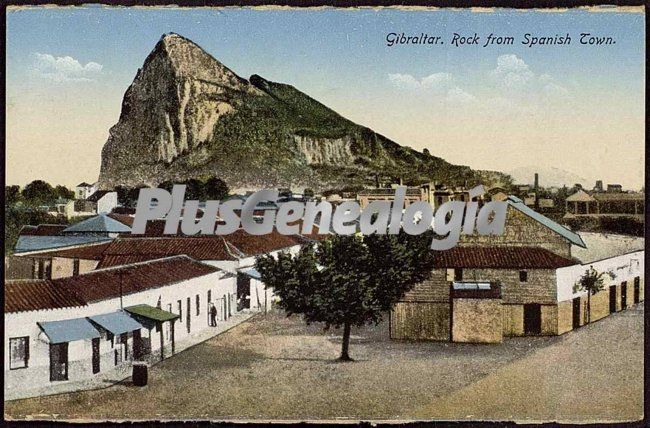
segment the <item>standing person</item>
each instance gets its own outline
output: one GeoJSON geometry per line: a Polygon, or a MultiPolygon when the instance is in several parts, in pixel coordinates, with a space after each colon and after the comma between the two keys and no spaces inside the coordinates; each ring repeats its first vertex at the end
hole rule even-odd
{"type": "Polygon", "coordinates": [[[215,327],[217,326],[217,322],[216,320],[217,314],[217,310],[215,305],[213,304],[215,303],[211,303],[210,306],[210,326],[215,327]]]}

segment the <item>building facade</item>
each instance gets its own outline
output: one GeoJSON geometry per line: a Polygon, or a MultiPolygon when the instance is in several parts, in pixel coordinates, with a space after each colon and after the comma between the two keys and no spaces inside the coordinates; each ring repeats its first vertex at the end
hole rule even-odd
{"type": "Polygon", "coordinates": [[[218,269],[193,260],[186,256],[178,256],[115,268],[102,269],[74,277],[50,280],[12,281],[5,283],[5,396],[17,395],[27,388],[46,390],[51,383],[74,382],[100,375],[107,370],[148,357],[161,359],[174,353],[174,344],[210,327],[209,311],[211,303],[216,305],[219,320],[227,319],[237,311],[234,302],[225,302],[225,296],[236,294],[236,278],[218,269]],[[133,322],[125,323],[125,317],[133,322]]]}

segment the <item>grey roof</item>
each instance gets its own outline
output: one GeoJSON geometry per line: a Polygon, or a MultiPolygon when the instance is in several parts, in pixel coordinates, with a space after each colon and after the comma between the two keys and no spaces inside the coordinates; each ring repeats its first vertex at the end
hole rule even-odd
{"type": "Polygon", "coordinates": [[[113,240],[105,236],[80,235],[58,236],[44,236],[22,235],[18,237],[14,253],[21,253],[60,248],[68,247],[113,240]]]}
{"type": "Polygon", "coordinates": [[[74,341],[95,338],[99,338],[100,334],[86,318],[77,318],[73,319],[36,323],[47,336],[50,342],[54,344],[74,341]]]}
{"type": "Polygon", "coordinates": [[[62,233],[86,233],[90,232],[117,233],[131,233],[131,228],[124,224],[110,217],[106,214],[103,213],[72,225],[62,231],[62,233]]]}
{"type": "Polygon", "coordinates": [[[86,198],[87,201],[93,202],[97,202],[104,196],[109,193],[112,193],[112,191],[104,190],[98,190],[86,198]]]}
{"type": "Polygon", "coordinates": [[[586,245],[582,239],[578,234],[537,212],[525,205],[521,199],[511,195],[506,200],[509,205],[526,215],[532,218],[548,228],[559,234],[572,243],[586,249],[586,245]]]}
{"type": "Polygon", "coordinates": [[[133,318],[123,311],[118,311],[109,313],[87,317],[89,320],[115,335],[116,335],[141,329],[143,326],[133,318]]]}
{"type": "Polygon", "coordinates": [[[240,270],[239,272],[250,277],[254,279],[260,280],[261,278],[261,274],[256,269],[251,267],[252,268],[248,268],[240,270]]]}

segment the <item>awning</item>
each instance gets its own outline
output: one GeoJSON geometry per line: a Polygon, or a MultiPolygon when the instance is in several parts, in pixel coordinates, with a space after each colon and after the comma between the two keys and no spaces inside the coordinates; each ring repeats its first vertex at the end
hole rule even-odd
{"type": "Polygon", "coordinates": [[[36,323],[49,339],[50,343],[54,344],[94,338],[99,338],[100,334],[86,318],[78,318],[74,319],[36,323]]]}
{"type": "Polygon", "coordinates": [[[246,268],[248,269],[243,269],[238,272],[240,273],[249,276],[249,277],[254,279],[261,280],[261,274],[254,268],[246,268]]]}
{"type": "Polygon", "coordinates": [[[115,335],[116,335],[141,329],[143,326],[133,318],[123,311],[118,311],[110,313],[87,317],[91,322],[95,323],[104,329],[115,335]]]}
{"type": "Polygon", "coordinates": [[[124,308],[124,310],[135,317],[138,321],[150,326],[159,323],[177,319],[181,316],[146,304],[141,304],[124,308]]]}

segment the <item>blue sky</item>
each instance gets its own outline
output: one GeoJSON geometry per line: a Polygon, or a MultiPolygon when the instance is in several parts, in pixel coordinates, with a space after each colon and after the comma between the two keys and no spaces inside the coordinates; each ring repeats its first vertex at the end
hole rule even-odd
{"type": "Polygon", "coordinates": [[[36,8],[11,11],[7,13],[7,181],[22,184],[38,177],[65,184],[96,179],[101,148],[111,126],[118,120],[121,98],[144,59],[164,32],[176,32],[194,41],[243,78],[256,73],[268,79],[291,84],[350,118],[404,144],[419,149],[426,148],[452,162],[505,171],[529,165],[556,166],[590,180],[600,178],[639,188],[643,183],[644,65],[644,14],[575,10],[561,13],[508,11],[500,10],[485,14],[468,11],[411,11],[391,9],[340,10],[308,10],[97,8],[36,8]],[[449,43],[454,32],[469,36],[476,32],[483,39],[490,33],[515,36],[514,46],[454,47],[449,43]],[[444,46],[387,46],[385,39],[388,32],[441,35],[444,46]],[[529,48],[519,43],[525,32],[539,36],[572,35],[572,45],[529,48]],[[582,46],[577,42],[581,31],[612,37],[617,44],[609,46],[582,46]],[[45,166],[54,159],[64,167],[60,170],[45,166]],[[541,149],[533,159],[527,154],[531,146],[541,149]],[[66,168],[71,159],[77,159],[76,168],[66,168]]]}

